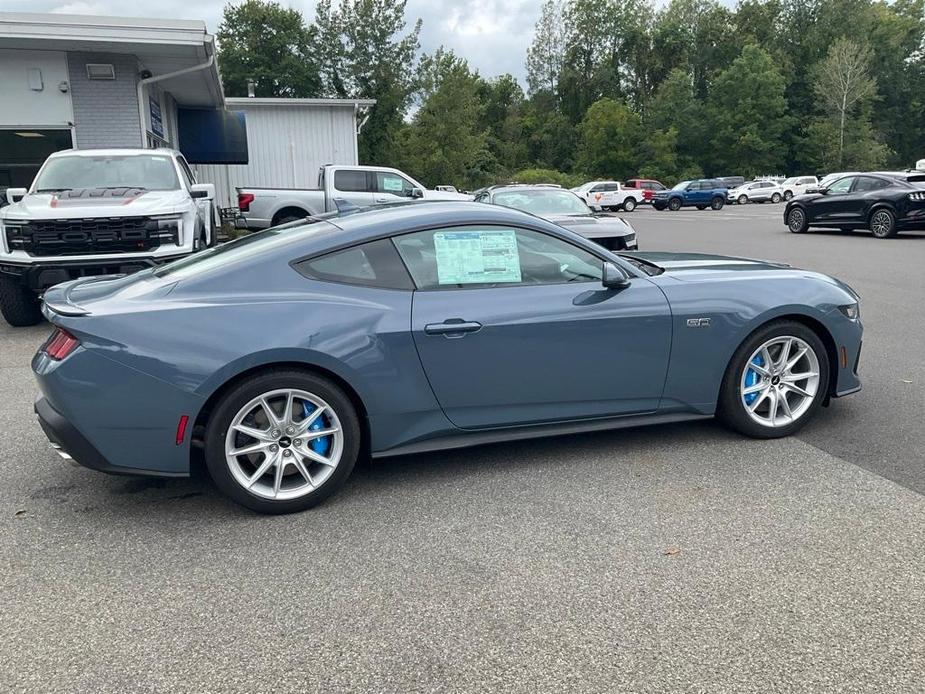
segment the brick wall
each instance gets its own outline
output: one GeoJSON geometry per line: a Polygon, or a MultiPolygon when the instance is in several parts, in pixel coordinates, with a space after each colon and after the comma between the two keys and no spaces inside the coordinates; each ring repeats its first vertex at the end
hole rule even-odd
{"type": "Polygon", "coordinates": [[[137,59],[130,55],[69,52],[68,57],[68,67],[76,134],[76,147],[80,149],[142,147],[142,137],[137,98],[138,64],[137,59]],[[86,69],[86,63],[105,63],[114,65],[115,80],[88,80],[86,69]]]}

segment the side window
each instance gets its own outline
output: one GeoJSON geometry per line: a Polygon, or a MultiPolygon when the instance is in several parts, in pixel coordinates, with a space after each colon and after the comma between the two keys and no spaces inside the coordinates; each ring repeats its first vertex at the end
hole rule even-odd
{"type": "Polygon", "coordinates": [[[861,176],[856,179],[856,182],[853,190],[856,192],[868,192],[882,189],[883,188],[888,187],[889,183],[883,179],[866,176],[861,176]]]}
{"type": "Polygon", "coordinates": [[[348,284],[382,288],[412,290],[414,286],[391,241],[387,239],[379,240],[302,261],[296,265],[296,269],[305,276],[313,279],[348,284]]]}
{"type": "Polygon", "coordinates": [[[178,161],[184,179],[186,183],[187,187],[189,187],[195,184],[195,179],[190,168],[188,164],[183,156],[179,156],[178,161]]]}
{"type": "Polygon", "coordinates": [[[403,197],[410,197],[414,186],[402,176],[388,172],[376,172],[376,192],[384,193],[388,193],[403,197]]]}
{"type": "Polygon", "coordinates": [[[602,262],[597,256],[560,239],[535,231],[495,226],[470,226],[423,231],[394,237],[395,244],[418,289],[451,289],[495,287],[509,285],[552,284],[581,281],[600,281],[602,274],[602,262]]]}
{"type": "Polygon", "coordinates": [[[828,189],[829,193],[834,194],[844,194],[848,192],[856,179],[856,177],[847,177],[838,180],[831,185],[828,189]]]}
{"type": "Polygon", "coordinates": [[[489,202],[489,197],[487,193],[482,193],[475,197],[474,201],[476,202],[485,203],[489,202]]]}
{"type": "Polygon", "coordinates": [[[367,182],[367,175],[365,171],[359,170],[339,169],[334,172],[334,188],[339,191],[346,192],[369,192],[367,182]]]}
{"type": "Polygon", "coordinates": [[[814,185],[815,181],[811,178],[804,178],[799,181],[800,186],[801,185],[814,185]]]}
{"type": "Polygon", "coordinates": [[[615,183],[608,183],[604,185],[604,191],[607,192],[614,192],[618,190],[618,185],[615,183]]]}
{"type": "Polygon", "coordinates": [[[593,186],[588,192],[592,193],[597,192],[602,192],[606,189],[605,184],[600,184],[593,186]]]}

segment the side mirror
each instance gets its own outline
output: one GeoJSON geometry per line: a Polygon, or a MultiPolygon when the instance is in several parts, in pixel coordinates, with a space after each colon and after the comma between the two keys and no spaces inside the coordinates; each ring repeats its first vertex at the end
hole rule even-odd
{"type": "Polygon", "coordinates": [[[214,184],[195,184],[190,187],[190,194],[192,198],[198,198],[215,199],[215,189],[214,184]]]}
{"type": "Polygon", "coordinates": [[[806,194],[825,194],[827,189],[823,187],[817,186],[812,186],[806,189],[806,194]]]}
{"type": "Polygon", "coordinates": [[[25,197],[28,192],[26,188],[6,188],[6,194],[7,200],[9,204],[13,204],[19,202],[25,197]]]}
{"type": "Polygon", "coordinates": [[[604,262],[602,270],[602,283],[605,288],[610,289],[622,289],[630,286],[630,278],[615,264],[611,262],[604,262]]]}
{"type": "Polygon", "coordinates": [[[413,199],[422,199],[424,196],[424,191],[418,188],[412,188],[410,196],[413,199]]]}

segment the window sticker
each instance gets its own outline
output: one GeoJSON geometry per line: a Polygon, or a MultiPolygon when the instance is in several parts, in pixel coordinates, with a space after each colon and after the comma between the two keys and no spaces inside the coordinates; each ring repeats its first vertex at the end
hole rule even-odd
{"type": "Polygon", "coordinates": [[[491,231],[456,231],[436,232],[433,237],[436,255],[438,280],[439,285],[489,283],[519,283],[522,279],[517,245],[516,232],[512,230],[493,230],[491,231]]]}
{"type": "Polygon", "coordinates": [[[395,177],[389,177],[387,176],[382,179],[384,190],[390,192],[401,192],[403,189],[403,183],[402,179],[395,177]]]}

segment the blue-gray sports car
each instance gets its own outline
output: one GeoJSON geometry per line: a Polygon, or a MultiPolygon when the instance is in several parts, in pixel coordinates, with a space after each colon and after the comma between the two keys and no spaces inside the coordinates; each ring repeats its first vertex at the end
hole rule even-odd
{"type": "Polygon", "coordinates": [[[32,362],[42,394],[35,405],[43,430],[62,455],[101,472],[187,476],[194,449],[203,449],[206,466],[219,488],[241,504],[262,512],[290,512],[314,505],[344,484],[360,454],[378,457],[532,437],[718,416],[745,435],[768,438],[792,434],[831,399],[857,391],[862,329],[856,292],[832,277],[768,262],[694,254],[615,253],[550,222],[513,209],[462,202],[421,202],[325,218],[311,218],[246,237],[164,266],[125,277],[84,278],[56,286],[44,295],[44,312],[55,328],[32,362]]]}

